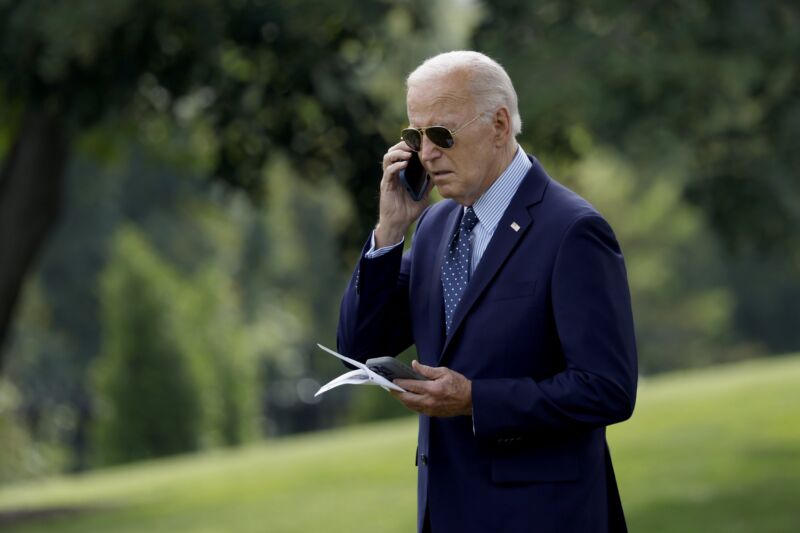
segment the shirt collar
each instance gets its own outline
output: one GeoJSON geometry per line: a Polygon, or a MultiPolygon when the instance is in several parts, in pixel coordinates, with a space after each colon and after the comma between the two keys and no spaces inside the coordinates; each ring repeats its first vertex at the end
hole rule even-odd
{"type": "Polygon", "coordinates": [[[520,184],[532,166],[532,164],[522,149],[518,147],[515,155],[510,164],[490,187],[472,206],[481,224],[490,234],[494,232],[502,216],[510,203],[520,184]]]}

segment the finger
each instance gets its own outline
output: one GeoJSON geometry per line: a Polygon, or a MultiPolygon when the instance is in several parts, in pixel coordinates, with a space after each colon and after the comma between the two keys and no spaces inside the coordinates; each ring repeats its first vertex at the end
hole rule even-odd
{"type": "Polygon", "coordinates": [[[396,399],[401,400],[402,394],[404,394],[403,392],[390,389],[388,392],[396,399]]]}
{"type": "Polygon", "coordinates": [[[408,392],[404,392],[393,390],[389,390],[390,393],[394,398],[407,405],[410,403],[417,403],[421,397],[420,395],[414,393],[408,392]]]}
{"type": "Polygon", "coordinates": [[[399,400],[408,408],[414,411],[419,412],[429,407],[428,404],[430,401],[428,397],[408,392],[400,394],[399,400]]]}
{"type": "Polygon", "coordinates": [[[401,169],[406,167],[408,164],[408,160],[404,159],[400,159],[387,166],[385,172],[393,174],[397,172],[401,169]]]}
{"type": "Polygon", "coordinates": [[[415,412],[420,412],[424,407],[422,400],[422,396],[411,393],[404,393],[396,391],[391,391],[392,396],[396,399],[408,409],[415,412]]]}
{"type": "Polygon", "coordinates": [[[411,152],[412,150],[411,149],[405,141],[401,140],[400,141],[388,149],[391,150],[402,150],[411,152]]]}
{"type": "Polygon", "coordinates": [[[445,367],[431,367],[420,363],[416,360],[412,360],[412,368],[416,371],[422,375],[426,377],[434,380],[443,376],[447,374],[448,369],[445,367]]]}
{"type": "Polygon", "coordinates": [[[389,190],[393,190],[398,181],[396,178],[400,170],[404,169],[408,165],[408,161],[399,161],[388,166],[384,171],[382,179],[383,184],[387,186],[389,190]]]}
{"type": "Polygon", "coordinates": [[[390,163],[400,159],[407,159],[411,156],[412,152],[410,150],[394,149],[389,149],[384,155],[383,160],[388,163],[390,163]]]}
{"type": "Polygon", "coordinates": [[[381,178],[381,190],[388,192],[394,191],[400,189],[400,183],[399,172],[405,168],[409,164],[405,161],[400,161],[391,165],[390,165],[383,171],[383,175],[381,178]]]}
{"type": "Polygon", "coordinates": [[[400,161],[404,161],[408,160],[411,156],[411,151],[394,150],[390,150],[384,155],[383,160],[383,167],[385,168],[394,163],[400,161]]]}
{"type": "Polygon", "coordinates": [[[394,383],[409,392],[419,395],[425,394],[429,394],[433,391],[430,387],[431,384],[425,381],[409,379],[395,379],[394,383]]]}

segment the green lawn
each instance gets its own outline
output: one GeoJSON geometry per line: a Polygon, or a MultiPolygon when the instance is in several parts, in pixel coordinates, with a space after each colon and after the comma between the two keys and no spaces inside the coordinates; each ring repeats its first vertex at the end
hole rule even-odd
{"type": "MultiPolygon", "coordinates": [[[[0,488],[0,528],[9,532],[285,532],[408,532],[414,529],[416,488],[413,461],[417,421],[410,419],[275,441],[235,451],[206,454],[0,488]],[[46,518],[19,520],[14,527],[8,523],[9,513],[52,511],[46,518]]],[[[633,532],[800,532],[800,356],[736,364],[642,380],[635,418],[608,431],[629,524],[633,532]]]]}

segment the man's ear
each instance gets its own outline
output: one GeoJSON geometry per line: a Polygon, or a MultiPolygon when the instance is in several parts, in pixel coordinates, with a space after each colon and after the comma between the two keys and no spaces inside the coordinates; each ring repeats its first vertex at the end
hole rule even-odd
{"type": "Polygon", "coordinates": [[[508,143],[511,132],[511,119],[510,114],[507,108],[503,106],[496,111],[493,120],[493,126],[495,134],[494,136],[495,146],[499,148],[504,146],[508,143]]]}

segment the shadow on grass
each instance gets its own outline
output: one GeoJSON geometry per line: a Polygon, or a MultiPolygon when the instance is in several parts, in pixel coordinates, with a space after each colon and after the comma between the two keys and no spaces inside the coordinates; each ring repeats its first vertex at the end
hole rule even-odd
{"type": "Polygon", "coordinates": [[[707,533],[735,533],[740,532],[779,533],[800,531],[800,450],[787,448],[753,448],[747,453],[748,472],[742,471],[735,484],[726,487],[717,485],[706,491],[688,489],[684,497],[658,501],[651,504],[631,509],[628,518],[631,531],[654,533],[666,533],[696,531],[707,533]]]}
{"type": "Polygon", "coordinates": [[[86,506],[78,507],[47,507],[30,509],[10,510],[6,510],[0,511],[0,530],[15,526],[28,525],[47,521],[73,518],[78,516],[103,510],[108,510],[106,508],[86,506]]]}

